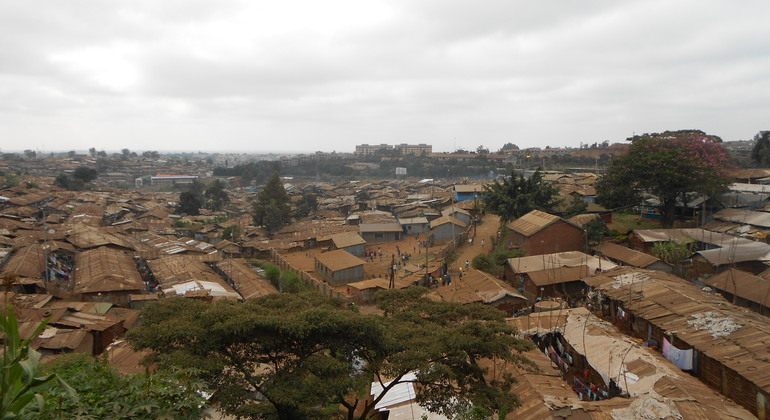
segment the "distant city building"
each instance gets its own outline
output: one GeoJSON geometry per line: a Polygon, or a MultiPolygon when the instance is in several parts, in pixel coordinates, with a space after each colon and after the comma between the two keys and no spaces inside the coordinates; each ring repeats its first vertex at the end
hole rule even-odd
{"type": "Polygon", "coordinates": [[[355,151],[355,156],[368,156],[376,154],[379,151],[387,151],[392,149],[392,146],[385,144],[375,145],[364,144],[360,145],[357,145],[355,151]]]}
{"type": "Polygon", "coordinates": [[[432,153],[432,146],[426,144],[410,145],[402,143],[393,147],[397,150],[400,150],[401,155],[413,155],[417,156],[426,155],[432,153]]]}
{"type": "Polygon", "coordinates": [[[370,156],[375,154],[378,152],[387,152],[393,150],[399,151],[401,155],[411,155],[420,156],[432,153],[432,145],[424,144],[411,145],[403,143],[394,146],[386,144],[374,145],[365,144],[357,145],[355,151],[355,156],[370,156]]]}
{"type": "Polygon", "coordinates": [[[192,175],[185,175],[163,174],[158,174],[155,176],[151,177],[151,185],[156,186],[166,185],[189,184],[198,178],[198,176],[192,175]]]}

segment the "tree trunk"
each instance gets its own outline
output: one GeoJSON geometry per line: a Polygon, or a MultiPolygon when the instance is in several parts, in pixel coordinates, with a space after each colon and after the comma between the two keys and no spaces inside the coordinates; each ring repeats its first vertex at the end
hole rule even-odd
{"type": "Polygon", "coordinates": [[[676,197],[668,197],[670,198],[661,199],[661,205],[660,209],[662,226],[664,228],[672,228],[675,216],[676,204],[676,197]]]}

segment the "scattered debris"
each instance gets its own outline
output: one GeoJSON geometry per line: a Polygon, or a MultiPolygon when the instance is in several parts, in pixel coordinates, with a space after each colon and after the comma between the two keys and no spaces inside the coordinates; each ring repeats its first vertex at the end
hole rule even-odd
{"type": "Polygon", "coordinates": [[[725,316],[715,312],[704,312],[706,313],[695,314],[691,315],[694,319],[688,321],[688,324],[694,328],[703,331],[707,331],[715,338],[725,337],[741,328],[741,326],[733,321],[732,318],[725,316]]]}
{"type": "Polygon", "coordinates": [[[663,397],[653,391],[648,394],[641,395],[626,408],[612,410],[611,415],[613,420],[647,420],[670,419],[683,419],[683,417],[679,412],[675,404],[671,399],[663,397]]]}

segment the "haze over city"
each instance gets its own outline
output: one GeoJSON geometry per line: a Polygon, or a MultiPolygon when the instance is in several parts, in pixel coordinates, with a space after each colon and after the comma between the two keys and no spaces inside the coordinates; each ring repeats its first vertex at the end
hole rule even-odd
{"type": "Polygon", "coordinates": [[[577,147],[581,143],[620,142],[635,134],[692,128],[723,137],[725,141],[749,139],[767,127],[770,103],[770,27],[766,24],[770,3],[713,1],[563,2],[491,1],[480,3],[453,1],[349,1],[173,1],[92,2],[72,1],[3,2],[0,6],[0,93],[0,150],[56,151],[97,149],[112,152],[122,149],[159,151],[262,152],[353,151],[356,144],[428,143],[436,153],[484,146],[494,151],[509,141],[523,147],[577,147]]]}

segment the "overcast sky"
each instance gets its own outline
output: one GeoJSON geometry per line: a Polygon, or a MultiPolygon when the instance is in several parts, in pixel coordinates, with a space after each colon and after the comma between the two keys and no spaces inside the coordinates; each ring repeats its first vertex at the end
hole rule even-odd
{"type": "Polygon", "coordinates": [[[353,152],[355,144],[429,143],[438,152],[483,145],[495,151],[507,142],[525,146],[570,146],[603,141],[620,142],[637,133],[693,128],[731,140],[750,139],[760,130],[770,129],[770,1],[661,1],[367,0],[213,0],[39,1],[0,1],[0,150],[79,151],[93,147],[111,152],[126,148],[136,151],[353,152]]]}

